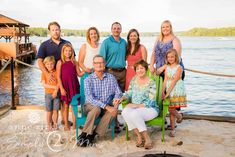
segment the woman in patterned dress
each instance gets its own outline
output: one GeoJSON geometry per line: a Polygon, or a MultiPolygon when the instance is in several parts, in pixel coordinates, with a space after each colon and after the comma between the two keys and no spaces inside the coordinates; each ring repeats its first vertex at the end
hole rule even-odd
{"type": "MultiPolygon", "coordinates": [[[[153,51],[151,57],[150,65],[150,69],[151,73],[155,73],[155,71],[157,75],[159,75],[164,78],[164,71],[166,67],[165,62],[165,56],[167,51],[172,48],[176,49],[177,52],[180,60],[180,64],[184,71],[184,65],[183,65],[181,57],[182,49],[180,40],[174,35],[171,22],[168,20],[164,20],[161,26],[161,31],[160,35],[157,39],[154,45],[153,51]],[[156,67],[153,66],[156,65],[156,67]]],[[[182,81],[184,78],[184,72],[183,70],[182,77],[182,81]]]]}

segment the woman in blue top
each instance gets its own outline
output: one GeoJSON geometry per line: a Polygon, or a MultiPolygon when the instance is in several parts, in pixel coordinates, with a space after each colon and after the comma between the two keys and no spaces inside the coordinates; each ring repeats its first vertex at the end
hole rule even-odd
{"type": "Polygon", "coordinates": [[[143,60],[140,60],[134,65],[134,69],[136,73],[136,76],[132,79],[128,90],[121,99],[122,100],[129,99],[129,104],[123,109],[122,114],[123,117],[128,126],[129,131],[130,130],[134,130],[138,138],[136,146],[139,147],[145,147],[145,149],[150,149],[154,146],[152,146],[152,142],[147,132],[147,128],[144,121],[148,121],[158,116],[159,110],[158,105],[156,105],[156,83],[147,76],[146,73],[148,68],[148,64],[143,60]]]}
{"type": "Polygon", "coordinates": [[[166,52],[170,49],[174,48],[177,52],[179,57],[180,63],[183,69],[182,77],[182,81],[184,79],[184,75],[185,75],[184,71],[184,67],[182,62],[181,55],[182,49],[180,40],[174,35],[171,22],[168,20],[164,20],[161,26],[161,31],[160,35],[157,39],[154,45],[153,51],[151,56],[150,69],[151,73],[155,73],[155,71],[157,75],[159,75],[164,78],[164,71],[166,67],[165,62],[165,58],[166,52]],[[156,69],[154,68],[154,64],[156,65],[156,69]]]}

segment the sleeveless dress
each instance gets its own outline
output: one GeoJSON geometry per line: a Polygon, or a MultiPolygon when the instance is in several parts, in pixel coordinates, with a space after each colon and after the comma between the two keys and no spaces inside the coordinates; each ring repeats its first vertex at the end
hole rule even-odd
{"type": "Polygon", "coordinates": [[[89,69],[93,68],[93,66],[92,61],[94,56],[99,54],[100,45],[99,43],[97,48],[90,47],[92,46],[88,43],[86,43],[86,48],[85,52],[86,51],[84,60],[84,64],[87,68],[91,68],[89,69]]]}
{"type": "MultiPolygon", "coordinates": [[[[85,52],[86,50],[84,61],[84,65],[88,68],[92,69],[93,67],[93,58],[94,56],[99,54],[100,47],[100,43],[98,43],[98,47],[96,48],[91,47],[91,45],[90,44],[86,42],[85,45],[86,43],[86,48],[85,52]]],[[[86,79],[89,75],[89,73],[85,72],[83,76],[80,79],[81,86],[80,90],[81,88],[80,94],[84,96],[82,96],[80,101],[82,105],[83,104],[85,103],[85,97],[84,92],[85,94],[84,87],[84,83],[85,77],[86,79]]]]}
{"type": "Polygon", "coordinates": [[[131,81],[131,80],[135,75],[136,74],[134,68],[134,64],[138,61],[142,59],[141,46],[140,46],[138,50],[135,54],[136,55],[128,55],[127,60],[127,67],[126,76],[125,91],[127,91],[129,87],[129,85],[131,81]]]}
{"type": "MultiPolygon", "coordinates": [[[[173,43],[174,37],[172,40],[165,43],[161,41],[158,41],[156,46],[155,49],[155,55],[156,63],[155,61],[156,67],[157,69],[164,65],[165,63],[165,57],[166,53],[169,49],[173,48],[173,43]]],[[[181,58],[180,60],[180,64],[182,67],[184,71],[184,66],[181,58]]]]}
{"type": "Polygon", "coordinates": [[[79,93],[80,93],[80,87],[77,75],[76,69],[76,65],[71,61],[67,61],[63,63],[62,62],[61,71],[61,76],[62,84],[67,94],[64,96],[61,95],[61,100],[67,104],[68,105],[69,105],[71,101],[73,96],[79,93]]]}
{"type": "MultiPolygon", "coordinates": [[[[183,79],[179,79],[172,90],[170,94],[170,103],[169,108],[175,108],[186,107],[187,105],[186,94],[184,85],[184,81],[181,80],[183,79]]],[[[166,89],[167,91],[170,87],[171,83],[174,78],[178,68],[179,68],[180,65],[176,65],[178,66],[172,68],[169,66],[167,66],[167,74],[166,74],[168,79],[167,80],[166,85],[166,89]]]]}

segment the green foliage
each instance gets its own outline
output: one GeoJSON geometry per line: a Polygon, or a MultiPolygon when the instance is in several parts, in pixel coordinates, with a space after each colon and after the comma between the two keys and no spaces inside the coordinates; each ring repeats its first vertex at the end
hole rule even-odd
{"type": "Polygon", "coordinates": [[[40,36],[44,37],[47,36],[47,29],[45,28],[31,28],[33,27],[27,29],[27,33],[30,33],[30,35],[35,36],[40,36]]]}
{"type": "MultiPolygon", "coordinates": [[[[176,35],[185,36],[235,36],[235,27],[229,27],[225,28],[214,28],[210,29],[206,28],[194,28],[188,31],[179,32],[175,32],[176,35]]],[[[80,36],[85,37],[86,35],[86,30],[80,30],[66,29],[62,29],[62,35],[65,36],[80,36]]],[[[35,28],[31,27],[26,31],[32,35],[45,37],[48,33],[48,30],[45,28],[35,28]]],[[[146,36],[157,36],[160,34],[157,32],[140,32],[140,35],[141,37],[146,36]]],[[[100,32],[100,35],[103,36],[107,36],[111,33],[109,32],[100,32]]],[[[123,33],[122,32],[122,36],[127,36],[127,32],[123,33]]]]}
{"type": "Polygon", "coordinates": [[[180,35],[185,36],[235,36],[235,27],[229,27],[225,28],[214,28],[210,29],[206,28],[194,28],[190,30],[185,32],[181,32],[180,35]]]}
{"type": "MultiPolygon", "coordinates": [[[[86,30],[80,30],[66,29],[62,29],[61,33],[63,37],[64,36],[82,36],[82,37],[86,36],[86,30]]],[[[27,32],[30,33],[31,36],[39,36],[46,37],[49,32],[48,32],[47,28],[34,28],[32,27],[28,29],[27,32]]],[[[101,36],[106,36],[110,34],[109,32],[100,32],[101,36]]]]}

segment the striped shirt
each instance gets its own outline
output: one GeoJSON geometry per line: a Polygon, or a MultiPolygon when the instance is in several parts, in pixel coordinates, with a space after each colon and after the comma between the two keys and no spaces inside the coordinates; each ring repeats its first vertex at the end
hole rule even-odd
{"type": "Polygon", "coordinates": [[[113,75],[105,72],[103,75],[103,79],[101,80],[97,77],[96,73],[93,73],[88,76],[85,80],[84,82],[85,88],[85,101],[86,103],[90,103],[96,106],[103,108],[107,105],[111,105],[114,98],[115,99],[120,98],[122,95],[122,93],[117,83],[117,81],[113,75]]]}

